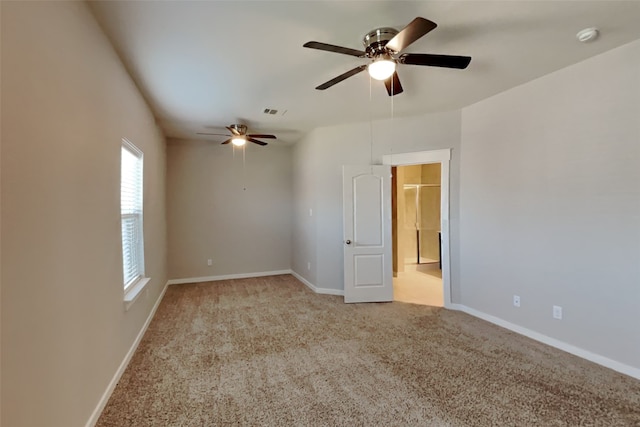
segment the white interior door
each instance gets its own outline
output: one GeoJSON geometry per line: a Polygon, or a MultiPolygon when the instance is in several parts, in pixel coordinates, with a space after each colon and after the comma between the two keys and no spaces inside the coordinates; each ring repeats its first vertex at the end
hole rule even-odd
{"type": "Polygon", "coordinates": [[[392,266],[391,213],[391,167],[387,165],[378,165],[374,166],[343,166],[344,268],[344,299],[345,303],[368,302],[385,302],[393,300],[392,266]]]}

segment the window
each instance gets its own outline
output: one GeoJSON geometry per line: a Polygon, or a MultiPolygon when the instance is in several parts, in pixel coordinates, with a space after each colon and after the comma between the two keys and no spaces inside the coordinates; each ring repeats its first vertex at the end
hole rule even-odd
{"type": "Polygon", "coordinates": [[[127,140],[123,140],[121,151],[121,220],[123,264],[123,280],[125,292],[138,282],[144,277],[143,200],[143,153],[127,140]]]}

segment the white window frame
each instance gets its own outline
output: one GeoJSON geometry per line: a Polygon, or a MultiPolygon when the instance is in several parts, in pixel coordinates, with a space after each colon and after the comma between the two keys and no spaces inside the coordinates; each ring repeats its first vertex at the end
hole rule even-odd
{"type": "Polygon", "coordinates": [[[125,307],[128,308],[137,298],[150,279],[145,277],[144,254],[144,217],[143,213],[144,197],[144,156],[143,152],[127,139],[123,138],[121,146],[121,173],[120,177],[121,199],[121,237],[122,259],[123,274],[122,275],[125,307]],[[138,205],[133,213],[130,212],[124,213],[122,209],[122,197],[123,179],[122,175],[123,161],[122,156],[124,150],[138,159],[140,168],[138,182],[139,198],[138,205]],[[127,281],[125,275],[125,268],[127,264],[125,257],[125,240],[123,236],[124,223],[134,219],[135,226],[138,230],[137,247],[128,252],[134,251],[137,255],[138,260],[137,265],[137,275],[127,281]]]}

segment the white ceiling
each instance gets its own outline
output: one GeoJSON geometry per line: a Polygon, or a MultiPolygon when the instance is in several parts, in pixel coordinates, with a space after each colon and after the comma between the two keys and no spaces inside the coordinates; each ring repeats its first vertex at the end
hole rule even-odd
{"type": "Polygon", "coordinates": [[[402,116],[457,109],[620,45],[640,38],[640,1],[634,1],[378,1],[116,1],[90,2],[91,8],[149,103],[167,137],[196,139],[196,132],[215,132],[232,123],[245,123],[252,132],[276,133],[282,142],[294,142],[299,136],[315,127],[382,118],[402,116]],[[382,82],[373,81],[371,89],[368,73],[360,73],[324,91],[314,90],[316,86],[367,61],[356,57],[304,48],[303,44],[311,40],[361,49],[363,34],[385,25],[401,29],[418,15],[438,23],[437,28],[404,51],[472,56],[471,65],[465,70],[400,65],[398,70],[405,92],[392,98],[388,96],[382,82]],[[579,30],[594,26],[601,30],[601,36],[596,42],[581,44],[574,37],[579,30]],[[287,114],[264,115],[263,108],[274,108],[287,114]]]}

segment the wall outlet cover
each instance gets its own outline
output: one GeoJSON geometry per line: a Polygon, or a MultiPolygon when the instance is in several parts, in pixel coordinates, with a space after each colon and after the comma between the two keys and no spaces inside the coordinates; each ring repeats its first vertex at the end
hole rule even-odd
{"type": "Polygon", "coordinates": [[[560,306],[555,306],[554,304],[553,309],[553,318],[556,319],[561,320],[563,315],[562,312],[562,307],[560,306]]]}

